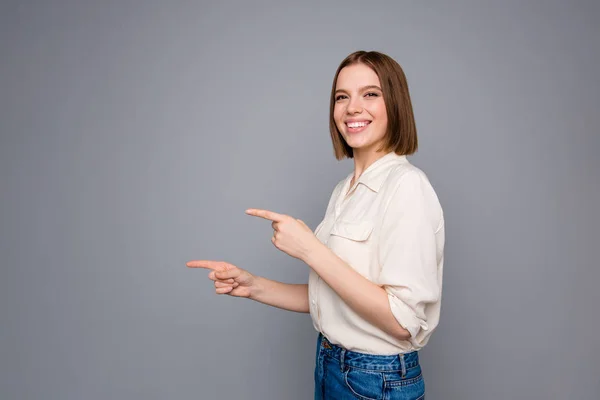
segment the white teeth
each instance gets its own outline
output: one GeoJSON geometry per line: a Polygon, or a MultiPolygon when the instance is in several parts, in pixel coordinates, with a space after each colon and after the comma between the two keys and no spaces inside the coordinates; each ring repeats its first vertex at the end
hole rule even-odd
{"type": "Polygon", "coordinates": [[[350,122],[346,124],[351,128],[356,128],[363,127],[369,124],[366,122],[350,122]]]}

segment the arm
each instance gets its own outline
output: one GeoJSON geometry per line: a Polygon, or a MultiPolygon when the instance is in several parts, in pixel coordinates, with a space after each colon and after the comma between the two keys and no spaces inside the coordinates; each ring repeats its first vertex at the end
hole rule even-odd
{"type": "Polygon", "coordinates": [[[400,325],[392,313],[385,289],[375,284],[362,276],[323,244],[308,256],[305,261],[341,298],[347,304],[357,313],[367,321],[400,340],[406,340],[410,338],[410,333],[400,325]]]}
{"type": "Polygon", "coordinates": [[[376,284],[363,277],[332,251],[320,243],[304,254],[304,261],[357,313],[363,318],[392,336],[402,340],[409,340],[416,346],[420,346],[438,324],[439,312],[427,313],[427,307],[435,308],[441,296],[441,271],[438,267],[443,249],[443,214],[435,193],[424,175],[417,173],[407,173],[401,178],[385,213],[377,249],[381,270],[376,284]]]}
{"type": "MultiPolygon", "coordinates": [[[[385,289],[373,283],[360,275],[314,236],[312,231],[303,221],[266,210],[248,209],[245,213],[274,221],[275,234],[271,241],[277,248],[291,256],[300,259],[310,266],[344,301],[363,318],[391,335],[405,341],[410,335],[397,321],[392,313],[385,289]]],[[[288,289],[288,285],[260,278],[261,281],[255,295],[251,295],[255,300],[289,310],[308,312],[308,284],[301,288],[288,289]]]]}
{"type": "Polygon", "coordinates": [[[215,292],[222,295],[225,294],[236,297],[248,298],[269,305],[286,310],[307,313],[309,312],[308,299],[308,284],[287,284],[252,275],[247,271],[227,262],[206,260],[194,260],[186,263],[187,267],[192,268],[202,268],[211,270],[208,276],[211,280],[215,282],[215,292]]]}
{"type": "Polygon", "coordinates": [[[308,284],[288,284],[260,277],[256,277],[255,282],[250,294],[249,298],[258,302],[286,310],[304,313],[309,313],[308,288],[308,284]]]}

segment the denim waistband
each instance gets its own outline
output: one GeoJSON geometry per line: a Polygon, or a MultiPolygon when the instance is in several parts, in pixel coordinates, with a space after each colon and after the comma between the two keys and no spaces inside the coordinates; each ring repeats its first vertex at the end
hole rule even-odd
{"type": "Polygon", "coordinates": [[[393,355],[378,355],[363,353],[347,350],[337,345],[333,344],[320,332],[319,337],[320,348],[323,352],[333,358],[339,360],[341,364],[356,368],[361,368],[370,370],[385,371],[400,371],[404,375],[407,369],[413,368],[419,365],[418,351],[413,351],[409,353],[404,353],[393,355]]]}

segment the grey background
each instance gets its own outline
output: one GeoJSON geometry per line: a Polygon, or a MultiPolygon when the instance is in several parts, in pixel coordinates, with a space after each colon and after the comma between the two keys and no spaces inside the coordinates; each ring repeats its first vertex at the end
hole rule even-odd
{"type": "Polygon", "coordinates": [[[290,313],[245,300],[216,296],[204,271],[186,269],[185,262],[192,259],[226,260],[259,275],[288,282],[307,282],[307,267],[272,247],[270,223],[244,215],[247,207],[267,208],[301,218],[314,228],[322,217],[333,186],[352,169],[352,161],[335,161],[327,129],[329,88],[337,65],[348,53],[360,49],[384,51],[402,64],[409,80],[420,138],[420,152],[410,160],[427,172],[445,208],[447,241],[441,326],[421,354],[429,399],[598,399],[600,362],[598,268],[600,183],[599,5],[594,1],[319,2],[66,1],[21,1],[3,1],[0,7],[0,399],[311,399],[315,334],[308,315],[290,313]]]}

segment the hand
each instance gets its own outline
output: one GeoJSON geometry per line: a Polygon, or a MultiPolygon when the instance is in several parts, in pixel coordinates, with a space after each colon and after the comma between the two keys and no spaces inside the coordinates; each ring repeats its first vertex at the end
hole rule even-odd
{"type": "Polygon", "coordinates": [[[293,257],[306,261],[306,257],[321,243],[311,230],[302,220],[293,218],[293,217],[265,210],[255,209],[247,209],[246,213],[253,216],[257,216],[272,221],[272,226],[274,230],[274,234],[271,240],[274,245],[280,250],[293,257]]]}
{"type": "Polygon", "coordinates": [[[228,294],[237,297],[250,297],[255,283],[255,277],[248,272],[230,263],[219,261],[196,260],[185,263],[188,268],[203,268],[212,270],[208,276],[214,283],[216,294],[228,294]]]}

